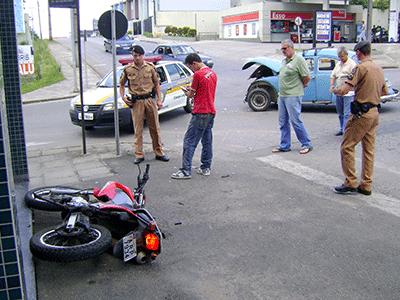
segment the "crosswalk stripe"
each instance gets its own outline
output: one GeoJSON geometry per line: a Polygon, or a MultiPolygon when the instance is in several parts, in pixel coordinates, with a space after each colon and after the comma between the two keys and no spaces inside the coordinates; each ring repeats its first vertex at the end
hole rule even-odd
{"type": "MultiPolygon", "coordinates": [[[[318,170],[316,170],[293,161],[287,160],[278,155],[268,155],[270,156],[258,157],[257,159],[264,163],[281,170],[320,185],[332,188],[336,185],[340,185],[344,181],[341,179],[330,175],[318,170]]],[[[363,198],[361,199],[369,205],[396,216],[400,218],[400,200],[380,193],[374,193],[370,196],[358,195],[363,198]]],[[[355,197],[353,194],[351,197],[355,197]]]]}

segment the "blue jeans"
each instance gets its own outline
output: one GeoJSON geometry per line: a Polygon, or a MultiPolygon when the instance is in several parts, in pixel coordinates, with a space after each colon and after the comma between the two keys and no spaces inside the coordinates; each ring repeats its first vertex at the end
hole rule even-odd
{"type": "Polygon", "coordinates": [[[214,122],[214,115],[210,114],[194,114],[191,119],[187,130],[184,137],[183,146],[182,168],[180,169],[187,175],[191,175],[192,163],[193,156],[196,148],[200,140],[202,144],[201,161],[201,168],[203,169],[211,167],[212,157],[213,157],[212,144],[212,130],[214,122]]]}
{"type": "Polygon", "coordinates": [[[340,125],[340,132],[344,132],[348,118],[350,117],[350,103],[354,100],[354,96],[336,96],[336,110],[338,114],[340,125]]]}
{"type": "Polygon", "coordinates": [[[289,150],[291,147],[291,139],[290,124],[291,124],[295,132],[297,138],[301,144],[302,147],[312,147],[311,141],[302,121],[300,114],[301,114],[301,108],[302,96],[280,96],[278,103],[279,119],[279,123],[281,134],[281,139],[279,147],[284,150],[289,150]]]}

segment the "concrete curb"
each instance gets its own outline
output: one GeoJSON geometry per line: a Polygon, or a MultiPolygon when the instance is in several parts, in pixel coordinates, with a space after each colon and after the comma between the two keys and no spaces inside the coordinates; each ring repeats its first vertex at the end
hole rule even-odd
{"type": "Polygon", "coordinates": [[[45,102],[55,101],[60,100],[69,99],[77,96],[80,93],[75,93],[77,94],[72,94],[65,96],[59,97],[47,98],[37,99],[27,100],[23,101],[23,104],[31,104],[45,102]]]}

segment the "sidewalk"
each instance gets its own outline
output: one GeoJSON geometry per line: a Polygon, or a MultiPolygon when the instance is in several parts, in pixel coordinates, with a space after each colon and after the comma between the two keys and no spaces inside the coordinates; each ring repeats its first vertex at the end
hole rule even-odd
{"type": "MultiPolygon", "coordinates": [[[[77,68],[77,89],[74,91],[74,81],[72,63],[72,55],[70,49],[61,45],[58,41],[49,42],[49,47],[52,54],[60,66],[65,79],[58,83],[33,91],[22,95],[22,100],[23,104],[41,102],[71,98],[79,94],[79,72],[77,68]]],[[[95,87],[95,83],[99,81],[100,77],[89,65],[85,72],[85,65],[82,66],[83,82],[83,91],[95,87]],[[87,70],[87,79],[87,81],[85,75],[87,70]],[[88,86],[84,85],[88,81],[88,86]]]]}

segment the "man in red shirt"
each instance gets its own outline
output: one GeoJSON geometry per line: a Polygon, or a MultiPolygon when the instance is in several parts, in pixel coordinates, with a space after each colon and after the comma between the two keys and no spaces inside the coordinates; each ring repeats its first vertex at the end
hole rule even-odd
{"type": "Polygon", "coordinates": [[[212,149],[212,130],[214,122],[214,118],[216,113],[214,102],[217,82],[217,76],[214,71],[204,64],[198,54],[193,53],[186,56],[185,63],[194,73],[192,84],[188,90],[184,90],[187,97],[194,98],[194,106],[192,112],[192,116],[183,141],[182,167],[170,177],[174,179],[191,179],[192,160],[195,150],[200,140],[202,144],[201,165],[197,172],[199,175],[209,176],[213,154],[212,149]]]}

